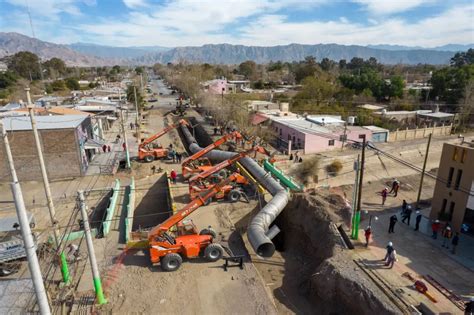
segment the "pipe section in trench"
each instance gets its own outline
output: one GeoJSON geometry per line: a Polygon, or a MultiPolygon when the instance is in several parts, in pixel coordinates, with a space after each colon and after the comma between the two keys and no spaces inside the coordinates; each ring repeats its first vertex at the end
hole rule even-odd
{"type": "MultiPolygon", "coordinates": [[[[254,250],[259,256],[266,257],[271,257],[275,251],[275,246],[269,236],[275,236],[269,229],[271,224],[285,207],[289,200],[289,195],[285,188],[283,187],[253,159],[245,156],[240,162],[254,177],[273,197],[253,218],[250,223],[247,230],[247,236],[254,250]]],[[[181,126],[182,133],[188,144],[190,152],[195,153],[203,149],[198,144],[186,126],[181,126]]],[[[237,153],[218,150],[213,150],[208,153],[205,156],[212,160],[221,161],[232,158],[237,153]]]]}

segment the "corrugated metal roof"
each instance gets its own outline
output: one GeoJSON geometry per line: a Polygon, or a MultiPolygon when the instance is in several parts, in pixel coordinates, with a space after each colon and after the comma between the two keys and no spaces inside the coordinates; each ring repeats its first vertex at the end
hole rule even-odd
{"type": "MultiPolygon", "coordinates": [[[[36,116],[37,128],[40,129],[66,129],[75,128],[81,124],[88,116],[76,115],[54,115],[52,116],[36,116]]],[[[32,129],[30,119],[29,117],[3,117],[3,123],[7,131],[13,131],[30,130],[32,129]]]]}

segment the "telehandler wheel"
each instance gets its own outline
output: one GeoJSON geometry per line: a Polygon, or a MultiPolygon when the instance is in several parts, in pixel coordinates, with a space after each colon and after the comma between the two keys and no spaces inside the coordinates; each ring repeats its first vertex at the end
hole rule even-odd
{"type": "Polygon", "coordinates": [[[214,240],[217,236],[217,234],[215,230],[211,228],[208,228],[201,230],[199,234],[202,235],[208,235],[212,236],[212,237],[214,240]]]}
{"type": "Polygon", "coordinates": [[[150,162],[154,161],[154,157],[152,155],[148,155],[144,157],[144,161],[148,163],[152,163],[150,162]]]}
{"type": "Polygon", "coordinates": [[[229,201],[233,203],[233,202],[237,202],[239,200],[241,196],[241,192],[238,190],[234,190],[236,189],[229,191],[228,197],[229,201]]]}
{"type": "Polygon", "coordinates": [[[208,261],[213,262],[214,262],[222,258],[224,251],[221,245],[219,244],[214,243],[210,244],[206,247],[204,252],[204,256],[208,261]]]}
{"type": "Polygon", "coordinates": [[[162,258],[160,263],[163,270],[168,272],[175,271],[181,266],[182,262],[182,258],[179,254],[173,253],[169,253],[162,258]]]}

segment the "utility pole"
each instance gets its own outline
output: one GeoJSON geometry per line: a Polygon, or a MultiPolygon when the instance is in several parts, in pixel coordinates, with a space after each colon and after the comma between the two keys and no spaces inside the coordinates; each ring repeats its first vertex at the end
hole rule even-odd
{"type": "Polygon", "coordinates": [[[57,224],[55,209],[53,202],[46,168],[40,140],[39,135],[37,129],[34,111],[34,107],[31,101],[30,92],[30,88],[26,86],[25,90],[27,95],[27,105],[29,113],[34,137],[39,161],[47,203],[51,222],[53,229],[53,234],[56,248],[59,248],[60,244],[60,238],[58,229],[56,228],[57,224]]]}
{"type": "Polygon", "coordinates": [[[94,247],[91,234],[86,207],[84,193],[82,190],[77,192],[80,205],[80,209],[84,228],[84,232],[88,251],[88,254],[92,271],[93,277],[93,282],[97,300],[98,304],[102,305],[107,303],[103,293],[99,271],[95,255],[94,247]]]}
{"type": "Polygon", "coordinates": [[[355,178],[353,191],[352,198],[352,203],[351,205],[352,209],[351,228],[351,236],[354,240],[355,234],[355,225],[356,227],[355,220],[355,213],[357,202],[358,183],[359,177],[359,175],[360,155],[358,155],[357,159],[358,160],[354,162],[355,178]]]}
{"type": "Polygon", "coordinates": [[[418,209],[421,196],[421,194],[423,183],[425,171],[428,157],[431,140],[432,136],[432,133],[430,133],[428,139],[424,161],[423,166],[420,182],[417,198],[416,205],[415,209],[418,209]]]}
{"type": "Polygon", "coordinates": [[[0,122],[0,126],[2,130],[2,136],[5,147],[6,154],[12,178],[11,188],[14,200],[18,219],[23,240],[29,268],[39,308],[40,314],[45,315],[51,314],[47,296],[45,289],[37,255],[36,254],[36,248],[32,233],[30,228],[30,224],[27,215],[21,188],[18,179],[14,165],[13,159],[6,131],[1,121],[0,122]]]}
{"type": "Polygon", "coordinates": [[[343,151],[345,142],[346,141],[347,133],[347,122],[345,122],[344,127],[344,133],[342,138],[342,142],[341,151],[343,151]]]}
{"type": "Polygon", "coordinates": [[[354,239],[358,239],[359,225],[360,221],[361,201],[362,193],[363,179],[364,171],[365,159],[366,139],[366,135],[364,134],[359,136],[363,139],[362,148],[361,161],[359,171],[359,179],[357,205],[354,220],[354,229],[355,229],[353,237],[354,239]]]}
{"type": "Polygon", "coordinates": [[[134,85],[134,96],[136,112],[136,123],[137,129],[136,127],[137,137],[137,143],[140,144],[141,140],[141,133],[140,118],[140,114],[139,109],[137,95],[136,88],[134,85]]]}
{"type": "Polygon", "coordinates": [[[126,129],[125,127],[123,115],[123,111],[121,107],[120,108],[120,114],[122,130],[122,133],[125,146],[126,160],[126,168],[129,169],[131,168],[130,158],[128,142],[127,141],[126,129]]]}

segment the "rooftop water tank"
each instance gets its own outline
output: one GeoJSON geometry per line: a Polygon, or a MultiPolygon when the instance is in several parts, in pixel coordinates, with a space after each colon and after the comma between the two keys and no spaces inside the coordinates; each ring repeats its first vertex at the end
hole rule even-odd
{"type": "Polygon", "coordinates": [[[353,125],[354,125],[356,117],[354,116],[348,116],[347,119],[348,124],[353,125]]]}

